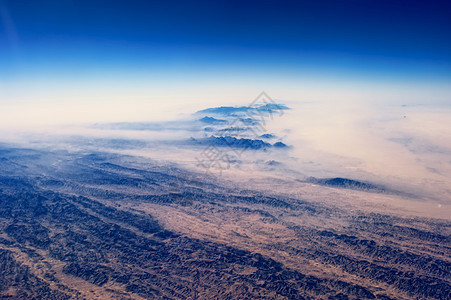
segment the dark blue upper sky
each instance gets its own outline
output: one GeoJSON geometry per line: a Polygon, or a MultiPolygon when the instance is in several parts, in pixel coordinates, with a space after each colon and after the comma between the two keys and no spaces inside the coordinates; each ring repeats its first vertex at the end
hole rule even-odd
{"type": "Polygon", "coordinates": [[[219,68],[223,66],[245,66],[270,70],[280,67],[294,71],[307,67],[311,69],[343,71],[366,74],[394,73],[398,76],[421,76],[426,74],[449,79],[451,71],[451,1],[320,0],[304,1],[211,1],[61,0],[0,0],[0,73],[2,77],[20,74],[26,70],[44,69],[53,70],[60,68],[76,72],[85,69],[145,67],[154,68],[219,68]]]}

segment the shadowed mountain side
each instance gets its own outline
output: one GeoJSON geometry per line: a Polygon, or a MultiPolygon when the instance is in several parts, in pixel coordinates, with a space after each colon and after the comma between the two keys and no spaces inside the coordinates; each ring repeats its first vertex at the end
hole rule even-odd
{"type": "Polygon", "coordinates": [[[320,185],[349,189],[362,190],[364,191],[379,192],[381,193],[389,191],[384,187],[370,183],[344,178],[318,178],[310,177],[305,181],[312,183],[320,185]]]}
{"type": "Polygon", "coordinates": [[[238,138],[231,136],[218,136],[220,137],[213,136],[208,137],[210,138],[197,139],[191,138],[188,142],[189,144],[210,146],[227,147],[241,149],[261,150],[265,150],[272,147],[279,148],[287,148],[288,146],[281,142],[277,142],[272,145],[262,140],[256,139],[238,138]]]}
{"type": "Polygon", "coordinates": [[[220,124],[220,125],[227,124],[227,121],[222,119],[218,119],[211,117],[206,116],[198,120],[200,121],[207,124],[215,125],[220,124]]]}
{"type": "Polygon", "coordinates": [[[267,139],[272,139],[276,137],[275,135],[271,134],[264,134],[260,136],[260,138],[267,139]]]}
{"type": "Polygon", "coordinates": [[[239,113],[256,114],[261,112],[270,113],[275,113],[278,111],[289,110],[290,108],[282,104],[277,104],[270,103],[266,104],[252,106],[224,106],[212,108],[209,108],[196,112],[196,114],[214,114],[230,116],[234,116],[239,113]]]}

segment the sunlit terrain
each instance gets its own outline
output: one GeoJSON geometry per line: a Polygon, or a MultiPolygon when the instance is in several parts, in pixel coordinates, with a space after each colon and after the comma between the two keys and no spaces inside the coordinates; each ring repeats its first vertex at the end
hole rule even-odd
{"type": "Polygon", "coordinates": [[[450,291],[449,277],[450,215],[448,166],[438,164],[450,148],[434,135],[408,135],[415,122],[410,119],[431,117],[414,109],[399,107],[393,110],[399,112],[388,120],[367,119],[367,131],[352,127],[354,122],[363,122],[360,115],[354,119],[347,117],[349,125],[331,131],[334,124],[315,125],[313,111],[318,104],[306,103],[297,108],[311,111],[306,115],[282,104],[268,102],[245,106],[218,107],[202,110],[180,120],[157,122],[119,122],[72,126],[51,135],[15,136],[15,143],[2,144],[1,179],[2,205],[2,259],[8,266],[6,279],[13,279],[18,272],[27,278],[21,285],[6,285],[5,295],[16,296],[103,298],[228,298],[255,297],[288,299],[336,297],[398,299],[417,297],[445,299],[450,291]],[[346,138],[356,147],[347,153],[333,144],[346,138]],[[416,140],[427,138],[432,142],[429,147],[417,148],[416,140]],[[397,137],[383,135],[389,126],[397,126],[397,137]],[[319,143],[326,135],[332,145],[319,143]],[[378,154],[392,152],[386,159],[381,159],[378,154]],[[425,161],[433,155],[436,161],[425,161]]]}

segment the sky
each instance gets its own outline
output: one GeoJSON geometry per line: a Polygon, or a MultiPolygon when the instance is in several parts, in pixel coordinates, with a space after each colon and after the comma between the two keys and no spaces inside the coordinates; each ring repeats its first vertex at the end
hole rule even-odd
{"type": "Polygon", "coordinates": [[[447,1],[383,1],[360,0],[338,1],[173,1],[29,0],[0,0],[0,104],[10,117],[10,107],[32,114],[36,109],[51,111],[54,116],[82,106],[91,121],[111,104],[120,107],[115,114],[131,105],[137,108],[126,116],[144,119],[139,106],[144,102],[164,107],[169,111],[186,103],[199,108],[221,103],[249,102],[263,90],[277,98],[289,101],[305,100],[313,95],[324,98],[335,96],[339,101],[354,92],[354,97],[384,92],[375,98],[399,99],[417,104],[429,101],[441,104],[450,103],[451,55],[451,3],[447,1]]]}

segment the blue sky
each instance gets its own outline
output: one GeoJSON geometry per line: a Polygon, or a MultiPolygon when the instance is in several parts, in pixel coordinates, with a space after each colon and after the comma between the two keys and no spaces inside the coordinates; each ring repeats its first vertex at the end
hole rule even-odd
{"type": "Polygon", "coordinates": [[[326,1],[197,1],[39,0],[0,0],[0,81],[8,91],[8,96],[13,102],[16,89],[25,89],[30,82],[51,88],[65,80],[66,92],[71,81],[80,85],[73,90],[87,87],[87,82],[94,83],[110,77],[110,84],[129,84],[138,78],[144,78],[180,82],[201,78],[195,85],[213,79],[226,85],[232,79],[244,82],[252,77],[256,86],[255,78],[263,78],[261,90],[267,82],[279,82],[295,76],[321,78],[383,80],[394,82],[423,82],[445,85],[451,81],[451,1],[374,1],[370,0],[326,1]]]}

